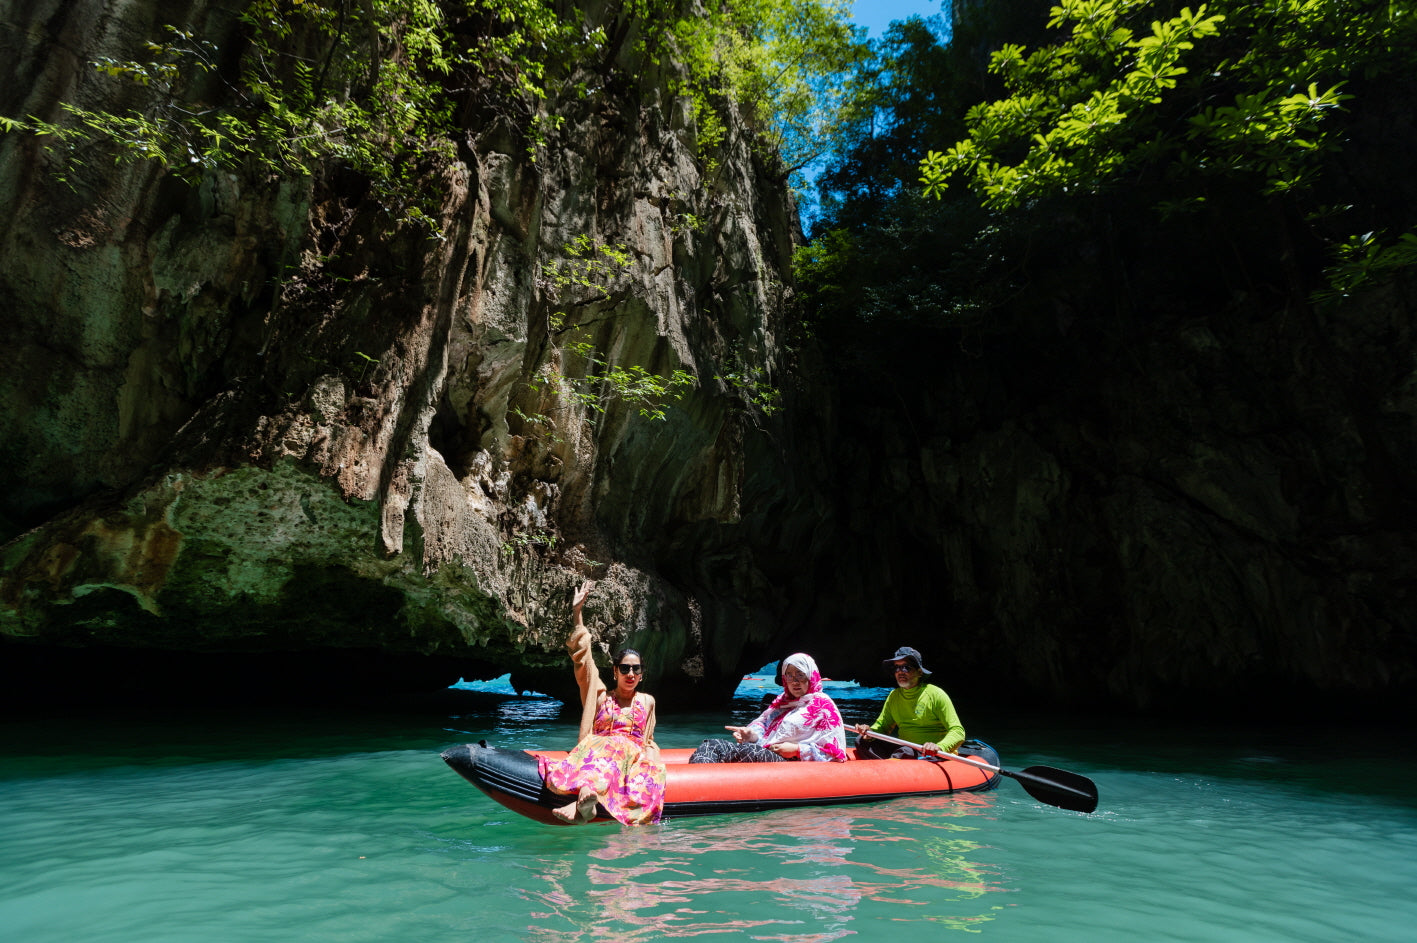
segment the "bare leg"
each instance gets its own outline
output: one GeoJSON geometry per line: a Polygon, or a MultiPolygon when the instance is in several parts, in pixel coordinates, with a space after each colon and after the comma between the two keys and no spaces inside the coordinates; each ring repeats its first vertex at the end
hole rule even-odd
{"type": "MultiPolygon", "coordinates": [[[[562,806],[553,809],[552,814],[558,819],[569,824],[577,823],[579,813],[578,798],[573,798],[570,802],[562,806]]],[[[572,797],[576,794],[561,791],[548,783],[548,789],[552,792],[565,797],[572,797]]]]}
{"type": "Polygon", "coordinates": [[[594,819],[596,814],[597,795],[587,787],[581,790],[576,804],[580,821],[588,823],[594,819]]]}
{"type": "Polygon", "coordinates": [[[569,824],[587,823],[595,819],[598,796],[590,787],[583,787],[575,800],[565,805],[553,809],[552,814],[559,820],[569,824]]]}

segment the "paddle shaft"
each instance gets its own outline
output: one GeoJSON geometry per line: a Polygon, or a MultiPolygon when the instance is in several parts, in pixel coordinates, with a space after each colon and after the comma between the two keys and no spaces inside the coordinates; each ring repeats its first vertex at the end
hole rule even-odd
{"type": "Polygon", "coordinates": [[[976,759],[946,752],[938,752],[926,751],[923,745],[915,743],[877,732],[867,730],[862,735],[898,745],[912,748],[922,753],[964,762],[1002,774],[1008,773],[1001,768],[976,759]]]}
{"type": "Polygon", "coordinates": [[[1090,813],[1095,810],[1098,799],[1096,787],[1091,780],[1071,772],[1044,767],[1032,767],[1021,772],[1013,772],[983,761],[946,752],[926,751],[922,745],[873,731],[867,730],[862,735],[901,746],[909,747],[921,753],[961,762],[990,770],[1017,781],[1035,798],[1047,803],[1074,811],[1090,813]],[[1059,781],[1060,778],[1070,780],[1071,784],[1059,781]]]}

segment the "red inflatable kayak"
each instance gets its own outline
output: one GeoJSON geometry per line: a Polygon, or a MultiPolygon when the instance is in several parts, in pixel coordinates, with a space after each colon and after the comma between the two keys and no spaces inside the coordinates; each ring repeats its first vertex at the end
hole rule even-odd
{"type": "MultiPolygon", "coordinates": [[[[804,762],[719,764],[689,764],[690,749],[663,749],[661,753],[667,771],[665,817],[756,811],[816,805],[869,802],[906,796],[926,796],[994,789],[999,783],[999,773],[969,763],[950,760],[888,759],[849,760],[843,763],[804,762]]],[[[546,790],[539,776],[536,756],[562,758],[566,752],[500,750],[483,742],[452,747],[441,755],[453,769],[499,803],[523,815],[544,822],[559,824],[550,810],[567,802],[568,798],[546,790]]],[[[969,741],[960,751],[997,768],[999,761],[996,751],[979,741],[969,741]]]]}

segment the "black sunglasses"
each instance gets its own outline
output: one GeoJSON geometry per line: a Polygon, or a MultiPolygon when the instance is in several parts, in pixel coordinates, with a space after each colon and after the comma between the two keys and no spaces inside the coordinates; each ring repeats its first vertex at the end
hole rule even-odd
{"type": "Polygon", "coordinates": [[[619,663],[614,666],[617,670],[623,674],[643,674],[643,665],[639,664],[631,664],[619,663]]]}

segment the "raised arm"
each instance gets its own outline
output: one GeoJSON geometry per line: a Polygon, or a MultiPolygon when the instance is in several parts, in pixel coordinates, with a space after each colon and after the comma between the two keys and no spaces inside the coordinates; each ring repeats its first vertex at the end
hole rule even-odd
{"type": "Polygon", "coordinates": [[[603,686],[595,667],[591,648],[592,636],[583,621],[582,611],[593,584],[586,581],[576,592],[573,598],[573,627],[566,644],[571,656],[580,692],[582,704],[586,702],[592,688],[599,684],[603,686]]]}
{"type": "Polygon", "coordinates": [[[591,635],[583,621],[582,610],[594,583],[587,581],[576,592],[573,598],[573,629],[566,643],[572,659],[583,708],[579,739],[584,739],[591,731],[598,699],[605,688],[594,663],[591,642],[591,635]]]}

